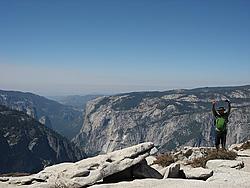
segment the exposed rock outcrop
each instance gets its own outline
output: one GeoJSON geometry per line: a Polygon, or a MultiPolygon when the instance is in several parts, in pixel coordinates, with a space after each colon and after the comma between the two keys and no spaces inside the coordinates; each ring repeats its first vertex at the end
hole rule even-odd
{"type": "Polygon", "coordinates": [[[113,183],[122,181],[126,181],[130,180],[131,181],[135,179],[153,178],[156,179],[161,179],[164,177],[158,171],[148,165],[146,160],[142,160],[141,162],[137,164],[125,169],[125,170],[119,172],[106,177],[103,180],[104,183],[113,183]]]}
{"type": "Polygon", "coordinates": [[[234,144],[229,147],[229,150],[239,151],[243,151],[249,149],[250,149],[250,140],[245,141],[244,143],[234,144]]]}
{"type": "Polygon", "coordinates": [[[245,183],[245,182],[242,183],[238,182],[238,184],[222,182],[209,182],[197,180],[174,179],[170,178],[168,179],[161,180],[151,179],[135,180],[130,182],[120,182],[115,184],[111,184],[95,185],[90,187],[93,188],[223,188],[221,187],[230,188],[249,188],[249,183],[245,183]]]}
{"type": "Polygon", "coordinates": [[[4,105],[12,109],[16,110],[21,111],[27,114],[31,117],[39,121],[51,128],[51,127],[56,131],[71,140],[75,135],[79,133],[83,122],[83,115],[82,111],[69,106],[63,105],[57,102],[35,94],[16,91],[8,91],[0,90],[0,105],[4,105]]]}
{"type": "Polygon", "coordinates": [[[52,129],[52,125],[50,120],[48,116],[42,116],[39,120],[39,122],[47,127],[52,129]]]}
{"type": "Polygon", "coordinates": [[[227,170],[230,168],[236,169],[240,169],[244,167],[244,163],[242,161],[232,160],[226,160],[218,159],[216,160],[210,160],[206,163],[206,167],[209,169],[220,171],[227,170]]]}
{"type": "Polygon", "coordinates": [[[44,186],[53,188],[54,187],[64,187],[79,188],[84,186],[91,185],[111,175],[122,171],[140,163],[142,161],[150,154],[150,150],[154,147],[153,143],[145,143],[134,146],[103,155],[98,156],[82,160],[75,163],[63,163],[45,168],[45,169],[37,174],[32,175],[24,177],[8,178],[0,178],[0,181],[11,184],[16,185],[23,185],[38,186],[42,187],[44,186]]]}
{"type": "MultiPolygon", "coordinates": [[[[86,109],[85,120],[80,133],[74,140],[75,143],[85,148],[86,152],[94,155],[108,152],[133,145],[141,142],[150,141],[155,143],[159,148],[160,152],[170,151],[178,147],[187,146],[214,146],[214,118],[211,112],[211,99],[222,101],[217,105],[224,105],[227,109],[227,105],[221,102],[227,98],[231,100],[233,109],[229,120],[228,127],[227,144],[240,143],[250,138],[250,86],[243,86],[241,87],[204,88],[189,90],[179,90],[160,92],[143,92],[122,94],[108,97],[102,97],[89,102],[86,109]]],[[[187,152],[186,155],[191,154],[187,152]]]]}
{"type": "Polygon", "coordinates": [[[183,171],[185,175],[186,178],[189,179],[205,180],[206,180],[212,176],[213,174],[213,170],[209,169],[201,168],[203,167],[200,167],[196,168],[184,168],[183,171]]]}
{"type": "MultiPolygon", "coordinates": [[[[158,179],[163,177],[150,168],[155,165],[153,161],[154,159],[152,156],[148,157],[150,154],[150,150],[154,147],[153,143],[144,143],[135,146],[113,152],[82,160],[75,163],[64,163],[45,168],[44,170],[34,175],[23,177],[0,177],[0,186],[11,188],[21,187],[22,188],[41,188],[68,187],[75,188],[87,186],[91,188],[121,188],[125,187],[136,188],[150,188],[175,187],[198,188],[202,187],[207,188],[219,188],[223,187],[232,188],[249,188],[250,169],[245,169],[249,164],[243,167],[241,159],[243,157],[239,157],[235,160],[211,160],[207,162],[207,168],[193,168],[189,165],[186,165],[186,159],[173,163],[167,167],[160,169],[165,171],[163,174],[166,179],[158,179]],[[151,161],[149,166],[145,159],[151,161]]],[[[194,151],[189,146],[188,150],[186,149],[177,152],[176,156],[182,158],[180,153],[189,157],[194,153],[198,151],[198,149],[194,147],[194,151]],[[189,154],[185,154],[187,150],[189,154]]],[[[200,151],[206,151],[203,147],[200,151]]],[[[249,150],[243,150],[248,154],[249,150]]],[[[246,160],[246,163],[250,163],[250,161],[246,160]]],[[[199,154],[194,156],[200,156],[199,154]]]]}
{"type": "Polygon", "coordinates": [[[19,172],[32,173],[37,172],[43,169],[44,167],[55,164],[68,161],[77,161],[84,158],[85,154],[79,148],[75,146],[66,139],[57,133],[41,124],[40,123],[23,112],[12,110],[4,106],[0,106],[0,150],[1,148],[0,157],[0,173],[12,173],[19,172]]]}
{"type": "Polygon", "coordinates": [[[248,168],[248,171],[241,170],[244,169],[244,165],[243,161],[239,160],[214,160],[208,161],[206,165],[209,169],[213,169],[214,173],[212,177],[211,177],[206,181],[211,182],[215,182],[219,184],[223,184],[234,185],[240,187],[244,186],[249,187],[250,187],[250,181],[249,183],[250,176],[250,172],[248,168]]]}
{"type": "Polygon", "coordinates": [[[169,178],[179,178],[180,176],[180,164],[176,163],[172,163],[174,164],[169,165],[166,170],[165,172],[164,179],[169,178]]]}

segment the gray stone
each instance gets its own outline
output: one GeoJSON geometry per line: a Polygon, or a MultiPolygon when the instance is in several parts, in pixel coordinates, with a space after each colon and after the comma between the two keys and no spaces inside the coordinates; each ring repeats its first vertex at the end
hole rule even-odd
{"type": "Polygon", "coordinates": [[[237,160],[239,160],[243,161],[244,165],[245,166],[241,169],[240,170],[248,172],[250,172],[250,157],[238,157],[237,160]]]}
{"type": "Polygon", "coordinates": [[[164,177],[168,168],[166,167],[161,168],[163,169],[157,170],[163,177],[164,177]]]}
{"type": "Polygon", "coordinates": [[[249,172],[245,172],[240,170],[232,169],[226,169],[228,170],[217,172],[215,172],[214,175],[207,180],[209,182],[214,182],[221,185],[225,184],[225,183],[229,185],[234,185],[240,187],[244,186],[249,187],[250,187],[250,181],[249,183],[250,178],[250,174],[249,172]]]}
{"type": "Polygon", "coordinates": [[[162,179],[163,177],[158,171],[152,168],[148,165],[147,164],[146,160],[144,160],[139,163],[128,168],[120,172],[116,173],[104,178],[103,181],[103,182],[108,183],[114,183],[122,181],[130,181],[136,179],[152,178],[157,179],[162,179]]]}
{"type": "Polygon", "coordinates": [[[153,164],[156,159],[156,157],[154,156],[150,156],[146,158],[147,163],[149,166],[153,165],[153,164]]]}
{"type": "Polygon", "coordinates": [[[213,171],[209,169],[205,169],[201,167],[197,167],[199,168],[183,168],[184,173],[186,178],[189,179],[207,180],[207,179],[213,175],[213,171]]]}
{"type": "Polygon", "coordinates": [[[150,155],[155,155],[158,151],[159,150],[155,147],[150,151],[150,155]]]}
{"type": "MultiPolygon", "coordinates": [[[[225,181],[218,182],[214,181],[205,181],[195,180],[175,179],[171,179],[171,178],[159,180],[155,179],[147,179],[130,181],[126,181],[113,184],[99,184],[88,187],[91,188],[249,188],[250,184],[247,178],[250,178],[246,176],[244,181],[243,182],[237,181],[233,183],[230,180],[229,182],[225,181]]],[[[0,187],[3,188],[49,188],[46,186],[41,185],[37,184],[35,184],[31,186],[20,186],[8,184],[4,184],[0,182],[0,187]]]]}
{"type": "Polygon", "coordinates": [[[173,155],[175,159],[180,160],[184,160],[185,158],[185,156],[184,156],[182,151],[179,151],[173,154],[173,155]]]}
{"type": "Polygon", "coordinates": [[[248,140],[243,143],[236,144],[232,144],[229,148],[229,150],[236,150],[236,151],[240,150],[244,150],[243,147],[250,146],[250,140],[248,140]]]}
{"type": "Polygon", "coordinates": [[[184,148],[183,153],[184,156],[188,158],[188,157],[192,155],[193,151],[191,147],[186,147],[188,148],[184,148]]]}
{"type": "Polygon", "coordinates": [[[30,176],[20,177],[10,177],[8,181],[5,181],[5,183],[16,185],[29,185],[34,186],[35,184],[40,186],[49,187],[64,187],[77,188],[93,184],[112,174],[122,171],[141,162],[148,156],[149,156],[150,150],[154,147],[153,143],[149,142],[148,143],[144,143],[134,146],[103,155],[98,156],[82,160],[75,163],[63,163],[45,168],[44,170],[36,174],[30,176]]]}
{"type": "Polygon", "coordinates": [[[187,158],[190,160],[194,160],[194,159],[203,157],[207,155],[208,151],[210,151],[214,149],[215,148],[209,147],[193,147],[192,150],[192,154],[187,158]]]}
{"type": "Polygon", "coordinates": [[[232,104],[235,108],[230,115],[230,119],[228,126],[227,144],[238,143],[250,138],[250,115],[249,86],[242,88],[232,88],[230,92],[226,89],[222,92],[223,89],[209,89],[173,91],[154,93],[142,92],[137,94],[133,93],[128,93],[119,95],[103,97],[96,100],[90,101],[86,107],[86,113],[84,123],[80,133],[75,137],[74,142],[79,145],[88,153],[107,152],[137,144],[143,140],[152,141],[159,146],[159,153],[169,151],[169,148],[174,148],[186,146],[210,146],[214,144],[214,140],[210,138],[214,134],[213,120],[211,110],[211,104],[210,99],[216,96],[216,100],[220,100],[223,95],[230,95],[236,92],[240,92],[243,94],[240,101],[232,95],[232,101],[237,101],[237,104],[232,104]],[[199,139],[189,135],[200,129],[200,136],[199,139]],[[183,139],[175,139],[181,137],[183,139]]]}
{"type": "Polygon", "coordinates": [[[245,157],[250,157],[250,149],[246,149],[248,150],[244,150],[240,151],[242,150],[238,151],[237,152],[238,156],[245,157]]]}
{"type": "Polygon", "coordinates": [[[89,188],[248,188],[250,187],[250,183],[245,181],[246,182],[240,183],[242,182],[237,182],[237,184],[229,183],[225,182],[219,183],[215,182],[211,182],[196,180],[177,179],[173,179],[170,178],[161,180],[154,179],[150,179],[136,180],[129,182],[121,182],[113,184],[106,184],[94,185],[89,188]]]}
{"type": "Polygon", "coordinates": [[[42,116],[39,120],[39,122],[47,127],[51,128],[52,130],[52,125],[50,120],[48,116],[42,116]]]}
{"type": "Polygon", "coordinates": [[[41,170],[46,166],[56,164],[67,161],[71,161],[74,162],[85,158],[84,154],[80,149],[76,147],[68,140],[57,133],[47,128],[42,125],[36,120],[32,118],[26,114],[20,111],[16,111],[6,107],[0,105],[0,122],[2,123],[0,126],[0,174],[6,174],[16,172],[24,172],[29,174],[37,172],[41,170]]]}
{"type": "Polygon", "coordinates": [[[217,159],[215,160],[210,160],[206,163],[206,167],[215,171],[223,171],[231,168],[240,169],[244,167],[244,163],[242,161],[232,160],[227,160],[217,159]]]}
{"type": "Polygon", "coordinates": [[[145,162],[142,162],[137,164],[132,167],[132,173],[134,178],[136,179],[149,178],[162,179],[163,177],[158,171],[153,168],[152,168],[146,164],[146,160],[145,162]]]}
{"type": "Polygon", "coordinates": [[[176,163],[172,163],[174,164],[169,165],[166,170],[164,177],[164,179],[169,178],[179,178],[180,164],[176,163]]]}
{"type": "Polygon", "coordinates": [[[122,171],[115,173],[103,178],[103,183],[115,183],[123,181],[131,181],[135,179],[133,176],[133,171],[132,173],[133,167],[130,167],[122,171]]]}
{"type": "Polygon", "coordinates": [[[157,164],[155,164],[151,166],[150,167],[156,170],[163,176],[164,176],[167,169],[167,167],[163,167],[157,164]]]}

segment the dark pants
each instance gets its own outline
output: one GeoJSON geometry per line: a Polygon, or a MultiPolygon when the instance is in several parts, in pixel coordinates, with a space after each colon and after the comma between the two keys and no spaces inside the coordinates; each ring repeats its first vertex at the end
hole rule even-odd
{"type": "Polygon", "coordinates": [[[223,149],[225,149],[226,141],[226,139],[227,131],[221,132],[216,131],[215,142],[216,148],[219,149],[219,145],[221,144],[223,149]]]}

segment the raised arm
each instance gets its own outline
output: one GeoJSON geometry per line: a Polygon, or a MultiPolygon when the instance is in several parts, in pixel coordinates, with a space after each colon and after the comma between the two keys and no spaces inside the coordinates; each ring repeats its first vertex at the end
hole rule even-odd
{"type": "Polygon", "coordinates": [[[213,114],[215,117],[219,115],[218,114],[215,108],[216,101],[212,101],[212,110],[213,114]]]}
{"type": "Polygon", "coordinates": [[[229,100],[227,99],[228,100],[224,101],[228,103],[228,108],[227,112],[226,112],[229,117],[231,110],[231,104],[229,100]]]}

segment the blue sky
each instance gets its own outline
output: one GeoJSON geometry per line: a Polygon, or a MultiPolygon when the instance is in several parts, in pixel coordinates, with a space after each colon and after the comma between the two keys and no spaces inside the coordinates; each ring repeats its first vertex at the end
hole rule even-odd
{"type": "Polygon", "coordinates": [[[77,0],[73,1],[55,0],[44,0],[40,1],[26,0],[0,0],[0,88],[5,89],[29,91],[45,95],[60,95],[98,93],[111,93],[147,90],[164,90],[178,88],[191,88],[205,86],[242,85],[250,83],[250,1],[246,0],[116,0],[77,0]]]}

